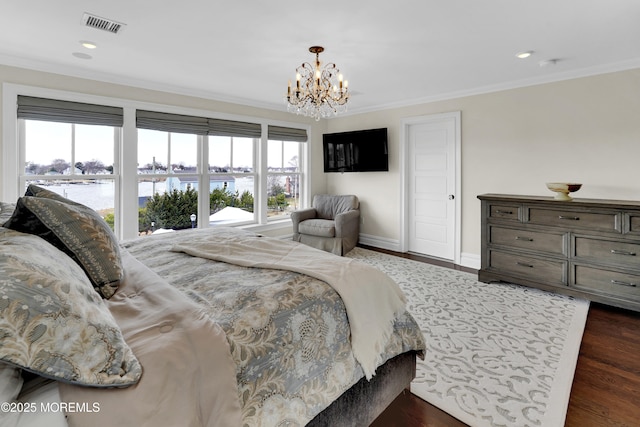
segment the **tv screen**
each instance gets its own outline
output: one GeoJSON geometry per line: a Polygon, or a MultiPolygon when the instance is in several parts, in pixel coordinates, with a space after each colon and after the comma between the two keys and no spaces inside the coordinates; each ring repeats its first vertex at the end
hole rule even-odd
{"type": "Polygon", "coordinates": [[[328,134],[323,134],[324,172],[365,172],[388,171],[387,128],[372,129],[328,134]]]}

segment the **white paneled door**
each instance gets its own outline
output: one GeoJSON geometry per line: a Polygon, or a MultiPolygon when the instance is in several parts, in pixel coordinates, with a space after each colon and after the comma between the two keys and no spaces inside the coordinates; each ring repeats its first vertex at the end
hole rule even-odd
{"type": "Polygon", "coordinates": [[[406,161],[407,171],[407,194],[408,251],[449,260],[455,260],[456,216],[456,143],[459,115],[438,115],[420,122],[409,124],[406,129],[407,141],[406,161]]]}

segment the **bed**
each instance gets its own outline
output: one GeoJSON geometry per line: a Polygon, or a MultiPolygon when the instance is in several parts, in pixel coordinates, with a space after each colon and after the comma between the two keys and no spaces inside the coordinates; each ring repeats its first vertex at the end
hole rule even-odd
{"type": "Polygon", "coordinates": [[[118,242],[94,211],[36,186],[31,186],[15,205],[0,203],[0,271],[6,273],[0,282],[0,399],[10,403],[7,419],[15,425],[40,425],[44,417],[51,426],[115,425],[248,426],[358,426],[370,424],[415,377],[415,359],[422,356],[426,345],[414,319],[404,310],[404,299],[397,285],[381,272],[356,261],[319,251],[295,242],[265,237],[240,229],[220,227],[180,231],[118,242]],[[56,305],[50,302],[62,293],[65,300],[56,305]]]}

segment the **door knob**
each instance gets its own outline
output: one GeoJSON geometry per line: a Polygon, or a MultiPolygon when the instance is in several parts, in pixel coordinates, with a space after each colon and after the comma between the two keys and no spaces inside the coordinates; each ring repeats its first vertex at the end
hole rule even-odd
{"type": "Polygon", "coordinates": [[[448,196],[449,201],[450,200],[454,200],[455,196],[452,194],[448,196]]]}

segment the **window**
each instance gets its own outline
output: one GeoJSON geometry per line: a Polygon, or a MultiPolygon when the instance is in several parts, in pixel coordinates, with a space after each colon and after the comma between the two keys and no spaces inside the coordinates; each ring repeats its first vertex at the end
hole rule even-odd
{"type": "Polygon", "coordinates": [[[262,134],[261,125],[256,123],[216,119],[208,119],[208,145],[205,150],[208,154],[208,173],[207,178],[210,183],[211,193],[209,211],[209,225],[238,224],[256,221],[256,196],[257,172],[255,156],[257,144],[262,134]]]}
{"type": "Polygon", "coordinates": [[[289,216],[292,211],[300,208],[300,202],[304,187],[303,180],[305,176],[303,172],[306,168],[302,163],[305,157],[304,152],[307,137],[306,130],[276,126],[268,126],[267,164],[267,210],[269,219],[279,219],[289,216]]]}
{"type": "MultiPolygon", "coordinates": [[[[118,198],[117,185],[118,176],[114,160],[117,148],[120,140],[122,115],[121,110],[115,109],[116,118],[103,120],[98,111],[93,117],[88,117],[86,113],[96,108],[100,111],[101,106],[91,106],[63,101],[44,100],[39,98],[19,97],[18,117],[20,122],[19,140],[24,147],[21,163],[25,166],[18,174],[19,185],[23,192],[29,184],[37,184],[70,199],[95,209],[115,230],[115,210],[118,198]],[[103,125],[98,123],[112,123],[118,126],[103,125]]],[[[104,107],[108,113],[113,111],[112,107],[104,107]]]]}
{"type": "Polygon", "coordinates": [[[241,223],[255,220],[255,189],[256,177],[254,163],[254,156],[256,139],[230,136],[208,136],[208,162],[210,189],[211,193],[210,200],[210,212],[209,225],[215,225],[241,223]]]}
{"type": "MultiPolygon", "coordinates": [[[[22,96],[23,86],[6,85],[3,92],[3,105],[18,104],[17,119],[3,122],[6,134],[15,135],[15,144],[3,144],[3,167],[1,172],[4,196],[9,199],[22,195],[28,183],[36,183],[101,212],[120,238],[130,238],[162,228],[189,228],[193,226],[238,225],[266,225],[273,220],[286,219],[290,211],[299,207],[304,194],[307,166],[307,130],[269,125],[260,120],[248,122],[206,117],[207,111],[202,111],[201,117],[138,109],[135,101],[116,99],[33,88],[25,90],[30,93],[44,93],[52,97],[71,98],[81,102],[22,96]],[[162,220],[148,216],[149,202],[156,194],[179,199],[163,205],[163,199],[156,202],[166,219],[162,220]],[[180,225],[163,223],[169,217],[179,218],[180,225]],[[191,214],[196,214],[196,222],[191,222],[191,214]]],[[[179,107],[163,106],[165,110],[188,111],[179,107]]]]}
{"type": "Polygon", "coordinates": [[[300,171],[301,147],[302,143],[291,141],[278,141],[268,140],[268,147],[267,197],[268,195],[267,208],[268,216],[272,219],[287,216],[294,210],[299,208],[300,187],[302,175],[300,171]]]}
{"type": "Polygon", "coordinates": [[[256,141],[261,135],[261,124],[139,110],[136,114],[136,123],[138,128],[139,222],[139,234],[154,232],[156,228],[175,229],[194,227],[198,224],[214,225],[255,221],[254,209],[255,179],[254,156],[256,141]]]}
{"type": "Polygon", "coordinates": [[[147,234],[159,229],[183,229],[195,226],[191,221],[191,215],[197,215],[198,209],[198,192],[199,188],[198,157],[198,135],[143,129],[138,129],[138,151],[137,155],[138,165],[138,203],[139,207],[138,230],[139,234],[147,234]]]}
{"type": "Polygon", "coordinates": [[[198,205],[203,204],[208,214],[208,220],[198,222],[213,225],[244,223],[254,221],[254,204],[255,184],[254,161],[255,139],[234,137],[208,136],[138,129],[138,174],[139,234],[147,234],[159,229],[179,229],[190,228],[196,225],[197,213],[202,211],[198,205]],[[201,141],[208,142],[208,161],[206,170],[202,172],[198,166],[198,145],[201,141]],[[196,221],[191,222],[191,215],[196,215],[196,221]],[[204,194],[208,196],[203,200],[199,199],[204,194]],[[205,190],[201,191],[201,181],[205,190]]]}

